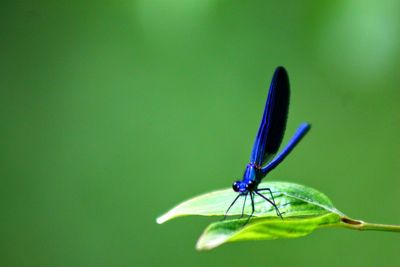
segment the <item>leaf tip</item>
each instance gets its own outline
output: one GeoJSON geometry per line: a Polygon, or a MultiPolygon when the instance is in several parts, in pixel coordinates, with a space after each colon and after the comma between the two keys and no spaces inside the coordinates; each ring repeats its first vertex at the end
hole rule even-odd
{"type": "Polygon", "coordinates": [[[163,214],[165,215],[159,216],[156,220],[157,224],[162,224],[168,220],[169,219],[167,215],[168,214],[163,214]]]}
{"type": "Polygon", "coordinates": [[[215,242],[204,240],[203,239],[201,236],[200,238],[196,244],[196,250],[201,251],[205,251],[210,250],[220,245],[220,242],[217,241],[215,242]]]}
{"type": "Polygon", "coordinates": [[[169,211],[165,213],[160,216],[156,219],[157,224],[162,224],[176,217],[179,217],[179,215],[177,216],[173,211],[169,211]]]}
{"type": "Polygon", "coordinates": [[[221,245],[226,242],[229,237],[225,235],[211,235],[211,239],[209,234],[208,236],[208,230],[210,227],[209,225],[198,240],[196,244],[196,250],[201,251],[205,251],[213,249],[221,245]]]}

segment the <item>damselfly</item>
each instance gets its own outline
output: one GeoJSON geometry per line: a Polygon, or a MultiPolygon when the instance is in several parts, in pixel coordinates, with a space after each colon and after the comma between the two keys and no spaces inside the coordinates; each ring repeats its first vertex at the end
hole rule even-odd
{"type": "Polygon", "coordinates": [[[250,196],[252,210],[247,222],[252,216],[254,212],[254,198],[256,195],[262,198],[275,208],[277,216],[282,218],[282,214],[279,210],[275,202],[273,194],[270,188],[257,188],[261,181],[268,173],[281,163],[310,129],[310,124],[304,122],[300,125],[291,139],[284,149],[279,154],[274,157],[278,150],[282,141],[285,130],[287,118],[289,103],[290,92],[288,76],[286,70],[282,67],[278,67],[275,71],[272,79],[261,123],[257,134],[251,155],[250,160],[245,169],[242,180],[234,182],[232,186],[234,191],[239,193],[225,212],[225,219],[230,209],[239,198],[243,195],[244,201],[242,211],[242,217],[244,212],[247,196],[250,196]],[[266,197],[262,192],[268,192],[271,198],[266,197]]]}

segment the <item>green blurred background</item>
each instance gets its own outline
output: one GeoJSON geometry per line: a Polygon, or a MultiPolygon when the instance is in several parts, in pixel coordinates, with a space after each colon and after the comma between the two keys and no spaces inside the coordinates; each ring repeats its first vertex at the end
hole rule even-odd
{"type": "Polygon", "coordinates": [[[296,182],[317,188],[331,197],[338,208],[354,218],[375,222],[400,224],[399,196],[400,124],[400,2],[394,0],[318,2],[314,1],[139,0],[135,1],[2,1],[0,8],[0,105],[1,112],[0,165],[0,266],[399,266],[400,235],[392,233],[351,231],[342,229],[320,230],[307,237],[293,240],[247,242],[225,245],[211,252],[196,252],[193,246],[205,226],[218,218],[183,218],[161,225],[155,223],[156,217],[181,201],[198,194],[230,186],[233,180],[240,178],[248,158],[264,105],[270,79],[276,66],[283,65],[288,69],[292,87],[291,103],[285,143],[302,120],[312,122],[313,129],[294,152],[268,179],[296,182]]]}

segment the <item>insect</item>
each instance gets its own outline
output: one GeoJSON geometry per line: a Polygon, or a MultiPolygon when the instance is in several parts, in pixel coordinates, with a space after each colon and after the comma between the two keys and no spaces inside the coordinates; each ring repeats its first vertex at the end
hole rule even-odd
{"type": "Polygon", "coordinates": [[[277,215],[282,219],[282,214],[279,210],[275,202],[272,192],[270,188],[258,188],[259,183],[268,173],[280,164],[306,134],[310,128],[310,124],[304,122],[300,125],[291,139],[281,152],[274,157],[278,150],[282,141],[285,130],[289,104],[290,91],[288,74],[282,66],[276,68],[272,78],[264,111],[259,129],[255,139],[249,163],[247,165],[242,179],[233,183],[232,188],[238,194],[226,211],[224,218],[225,219],[230,209],[241,196],[245,197],[242,210],[242,217],[243,217],[247,196],[250,196],[252,211],[245,225],[253,215],[254,211],[254,197],[257,195],[265,200],[274,207],[277,215]],[[268,192],[271,198],[267,198],[262,192],[268,192]]]}

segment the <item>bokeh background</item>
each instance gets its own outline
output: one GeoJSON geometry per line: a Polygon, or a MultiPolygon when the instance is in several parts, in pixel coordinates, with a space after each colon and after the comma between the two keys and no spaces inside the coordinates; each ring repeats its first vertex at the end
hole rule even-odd
{"type": "Polygon", "coordinates": [[[268,86],[275,66],[282,65],[288,69],[292,88],[290,112],[285,143],[301,121],[310,121],[314,128],[291,155],[268,179],[290,181],[312,186],[327,194],[342,211],[355,218],[375,222],[400,224],[400,181],[399,177],[400,143],[400,2],[393,0],[306,1],[166,0],[134,0],[124,1],[1,1],[0,9],[0,266],[338,266],[399,266],[400,234],[379,232],[360,232],[341,229],[319,230],[307,237],[291,240],[247,242],[225,245],[211,252],[197,252],[194,248],[197,239],[207,224],[217,218],[182,218],[158,226],[155,221],[156,217],[183,200],[198,194],[229,186],[240,177],[248,158],[264,105],[268,86]]]}

